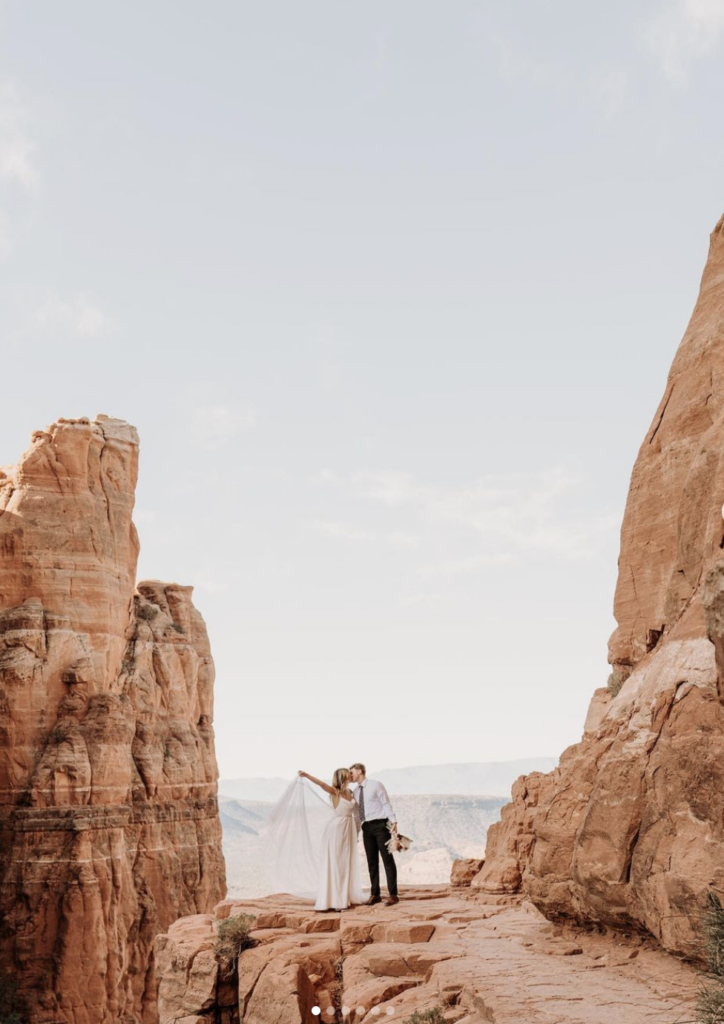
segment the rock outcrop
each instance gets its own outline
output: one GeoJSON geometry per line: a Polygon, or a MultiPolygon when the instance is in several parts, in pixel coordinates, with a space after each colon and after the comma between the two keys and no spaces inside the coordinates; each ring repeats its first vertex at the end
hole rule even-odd
{"type": "Polygon", "coordinates": [[[690,1019],[700,979],[696,971],[664,954],[653,942],[634,935],[616,938],[552,926],[529,902],[517,897],[493,897],[458,887],[401,887],[401,902],[392,908],[359,906],[339,913],[315,913],[310,904],[283,894],[256,900],[221,902],[212,915],[199,915],[176,922],[157,942],[160,1024],[309,1024],[313,1019],[330,1024],[405,1021],[416,1011],[438,1009],[451,1024],[610,1024],[615,1020],[631,1024],[690,1019]],[[259,944],[240,953],[236,968],[217,962],[214,951],[220,921],[243,913],[257,917],[251,935],[259,944]]]}
{"type": "Polygon", "coordinates": [[[614,610],[618,625],[610,641],[611,693],[595,692],[582,742],[566,750],[553,774],[521,777],[500,822],[489,830],[485,866],[471,885],[481,891],[501,893],[523,889],[547,917],[646,930],[668,949],[694,956],[700,952],[702,898],[709,887],[724,892],[724,518],[724,217],[714,230],[697,304],[670,371],[665,392],[636,460],[624,517],[614,610]]]}
{"type": "Polygon", "coordinates": [[[15,974],[33,1024],[150,1024],[157,1019],[152,951],[154,938],[180,916],[210,910],[226,892],[216,794],[217,773],[212,728],[214,669],[204,622],[191,600],[191,587],[152,581],[135,584],[138,541],[132,517],[138,460],[138,437],[133,426],[100,415],[95,419],[62,420],[33,435],[32,445],[16,466],[0,469],[0,948],[4,968],[15,974]]]}

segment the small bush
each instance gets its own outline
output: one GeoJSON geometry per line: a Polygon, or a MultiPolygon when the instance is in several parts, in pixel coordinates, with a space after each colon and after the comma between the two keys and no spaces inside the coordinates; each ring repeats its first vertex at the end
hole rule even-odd
{"type": "Polygon", "coordinates": [[[217,961],[225,966],[229,971],[235,969],[240,954],[246,949],[257,945],[257,940],[251,938],[249,932],[257,918],[253,915],[241,914],[221,921],[218,926],[217,939],[215,945],[215,953],[217,961]]]}
{"type": "Polygon", "coordinates": [[[704,935],[702,948],[711,982],[700,990],[696,1005],[696,1021],[700,1024],[724,1024],[724,910],[718,897],[713,891],[709,890],[706,895],[706,906],[703,922],[704,935]]]}
{"type": "Polygon", "coordinates": [[[147,621],[151,621],[156,618],[160,610],[157,605],[150,603],[139,603],[136,612],[138,618],[147,621]]]}
{"type": "Polygon", "coordinates": [[[706,957],[708,970],[710,974],[717,977],[724,978],[724,910],[718,897],[713,891],[709,890],[706,895],[706,908],[704,918],[704,952],[706,957]]]}
{"type": "Polygon", "coordinates": [[[696,1024],[724,1024],[724,988],[717,986],[710,986],[702,989],[698,996],[696,1006],[696,1024]]]}
{"type": "Polygon", "coordinates": [[[618,666],[616,666],[608,677],[607,686],[610,693],[613,698],[617,696],[626,680],[630,674],[630,671],[623,670],[618,666]]]}
{"type": "Polygon", "coordinates": [[[443,1014],[443,1009],[440,1005],[424,1011],[416,1011],[408,1018],[402,1024],[447,1024],[443,1014]]]}

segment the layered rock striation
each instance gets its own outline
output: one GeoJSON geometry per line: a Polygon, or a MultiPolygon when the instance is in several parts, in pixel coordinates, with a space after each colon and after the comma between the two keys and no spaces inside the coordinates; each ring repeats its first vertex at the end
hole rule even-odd
{"type": "Polygon", "coordinates": [[[212,722],[214,669],[204,622],[191,600],[192,587],[151,581],[135,584],[138,540],[132,517],[138,462],[138,439],[135,429],[123,421],[100,415],[95,419],[61,420],[33,435],[32,445],[15,466],[0,469],[0,948],[3,966],[17,977],[33,1024],[151,1024],[156,1018],[153,939],[181,915],[209,911],[225,893],[212,722]]]}
{"type": "Polygon", "coordinates": [[[700,952],[702,899],[708,887],[724,894],[724,518],[724,217],[713,231],[697,304],[670,371],[665,392],[634,465],[623,523],[614,610],[618,625],[610,641],[611,689],[595,692],[582,742],[565,751],[555,772],[522,777],[513,788],[513,802],[504,809],[501,822],[489,829],[485,863],[472,885],[483,892],[513,892],[522,888],[548,917],[648,931],[668,949],[697,957],[700,952]]]}

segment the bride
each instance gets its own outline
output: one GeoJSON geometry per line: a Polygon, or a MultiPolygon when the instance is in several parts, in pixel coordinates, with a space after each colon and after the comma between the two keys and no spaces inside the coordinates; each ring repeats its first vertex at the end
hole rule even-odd
{"type": "Polygon", "coordinates": [[[300,770],[269,813],[263,828],[271,877],[276,890],[315,901],[314,910],[343,910],[364,901],[357,844],[356,801],[348,785],[351,775],[345,767],[335,771],[330,785],[300,770]],[[329,796],[329,801],[307,784],[304,779],[320,788],[329,796]]]}

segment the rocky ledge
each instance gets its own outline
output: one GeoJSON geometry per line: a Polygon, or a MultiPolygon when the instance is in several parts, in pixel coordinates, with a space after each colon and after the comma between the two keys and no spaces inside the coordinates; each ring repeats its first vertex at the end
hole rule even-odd
{"type": "Polygon", "coordinates": [[[307,902],[280,893],[263,898],[219,903],[214,912],[180,919],[156,940],[160,1024],[310,1024],[315,1021],[368,1024],[385,1019],[404,1022],[415,1012],[439,1007],[445,1020],[457,1024],[604,1024],[650,1024],[655,1021],[690,1020],[700,977],[694,969],[662,952],[652,941],[635,934],[606,934],[550,924],[524,897],[486,895],[468,888],[432,886],[403,888],[398,906],[359,906],[340,913],[316,913],[307,902]],[[220,921],[241,914],[255,915],[254,946],[240,953],[238,969],[226,975],[214,952],[220,921]]]}

